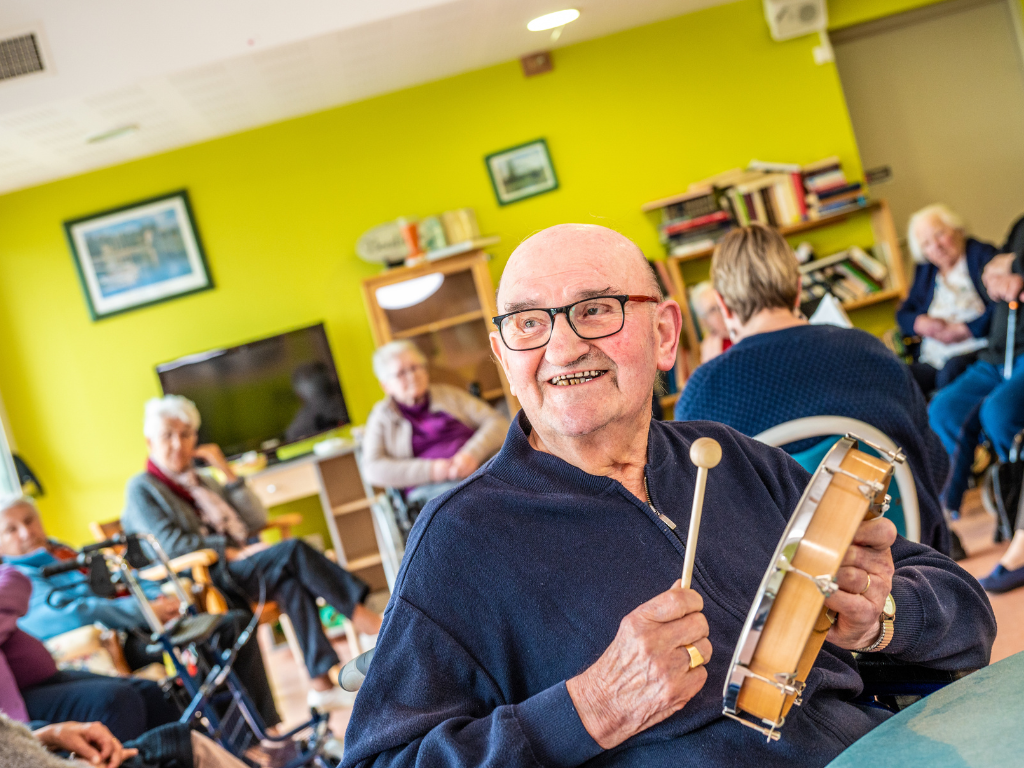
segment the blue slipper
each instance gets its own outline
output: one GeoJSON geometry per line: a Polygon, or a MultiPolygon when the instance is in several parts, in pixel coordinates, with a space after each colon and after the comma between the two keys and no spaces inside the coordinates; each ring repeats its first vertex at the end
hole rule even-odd
{"type": "Polygon", "coordinates": [[[1000,564],[998,564],[988,577],[980,579],[980,583],[987,592],[994,593],[1003,593],[1024,586],[1024,567],[1013,570],[1009,570],[1000,564]]]}

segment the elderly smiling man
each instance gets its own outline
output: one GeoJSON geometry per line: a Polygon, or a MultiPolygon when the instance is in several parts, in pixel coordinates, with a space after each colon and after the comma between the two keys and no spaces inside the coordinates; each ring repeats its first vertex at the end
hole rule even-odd
{"type": "Polygon", "coordinates": [[[410,542],[368,677],[357,700],[346,740],[345,765],[538,766],[823,765],[887,716],[848,703],[862,686],[850,650],[872,647],[880,636],[880,614],[890,591],[896,603],[895,632],[885,652],[903,660],[949,669],[986,665],[995,630],[991,609],[978,583],[945,556],[897,538],[892,524],[882,519],[863,524],[837,578],[841,589],[826,603],[839,614],[805,690],[803,707],[792,710],[780,741],[769,744],[758,733],[722,716],[721,693],[728,663],[755,592],[808,477],[788,456],[716,423],[652,423],[649,402],[657,371],[672,367],[681,326],[680,306],[663,299],[638,247],[615,232],[598,226],[564,225],[541,231],[514,251],[501,280],[493,346],[523,407],[498,455],[461,485],[427,505],[410,542]],[[683,590],[678,582],[695,476],[688,454],[691,443],[703,435],[720,442],[724,458],[709,477],[692,590],[683,590]],[[692,668],[687,644],[695,647],[707,664],[692,668]]]}

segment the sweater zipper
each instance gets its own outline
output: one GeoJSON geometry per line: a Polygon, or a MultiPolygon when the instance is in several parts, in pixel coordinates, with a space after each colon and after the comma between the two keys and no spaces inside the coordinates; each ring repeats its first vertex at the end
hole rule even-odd
{"type": "Polygon", "coordinates": [[[647,478],[645,473],[644,478],[644,487],[647,504],[656,515],[675,533],[677,526],[671,519],[657,510],[652,501],[649,490],[647,478]]]}

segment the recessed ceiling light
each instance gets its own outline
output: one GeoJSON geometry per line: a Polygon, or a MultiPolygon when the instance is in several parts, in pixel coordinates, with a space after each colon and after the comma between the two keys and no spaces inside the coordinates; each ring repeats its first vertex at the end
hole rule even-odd
{"type": "Polygon", "coordinates": [[[376,289],[376,295],[377,301],[381,308],[394,310],[407,308],[418,304],[424,301],[436,292],[441,287],[445,276],[441,273],[432,273],[424,276],[385,286],[376,289]]]}
{"type": "Polygon", "coordinates": [[[141,127],[136,123],[122,125],[105,131],[92,134],[86,137],[85,142],[92,144],[99,143],[108,141],[123,137],[138,131],[141,127]]]}
{"type": "Polygon", "coordinates": [[[541,16],[530,21],[527,26],[529,31],[541,31],[560,27],[575,20],[580,17],[580,12],[575,9],[566,9],[541,16]]]}

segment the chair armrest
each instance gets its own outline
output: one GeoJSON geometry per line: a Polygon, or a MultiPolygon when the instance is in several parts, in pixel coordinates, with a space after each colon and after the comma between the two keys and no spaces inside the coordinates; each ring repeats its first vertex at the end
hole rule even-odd
{"type": "Polygon", "coordinates": [[[300,513],[286,513],[269,520],[262,530],[264,531],[274,528],[278,528],[282,539],[287,539],[291,537],[291,528],[300,525],[304,519],[300,513]]]}
{"type": "MultiPolygon", "coordinates": [[[[197,568],[207,568],[218,561],[218,555],[214,549],[202,549],[175,558],[170,561],[171,570],[175,573],[179,573],[197,568]]],[[[169,577],[163,565],[155,565],[140,571],[139,575],[146,580],[159,581],[169,577]]]]}

